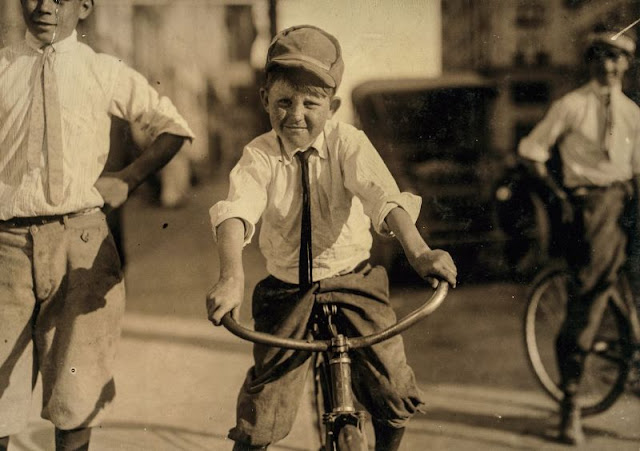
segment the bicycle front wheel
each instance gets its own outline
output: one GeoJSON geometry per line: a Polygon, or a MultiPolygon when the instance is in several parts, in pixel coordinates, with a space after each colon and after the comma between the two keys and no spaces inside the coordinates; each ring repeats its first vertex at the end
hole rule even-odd
{"type": "Polygon", "coordinates": [[[352,424],[345,424],[340,430],[338,435],[336,451],[367,451],[368,449],[365,433],[357,426],[352,424]]]}
{"type": "MultiPolygon", "coordinates": [[[[604,411],[614,403],[623,391],[629,370],[629,361],[631,354],[630,328],[626,317],[613,300],[608,305],[591,349],[587,355],[578,394],[583,415],[591,415],[604,411]]],[[[547,393],[558,402],[562,399],[563,393],[559,386],[560,377],[557,363],[555,342],[565,318],[568,299],[567,288],[569,273],[565,270],[554,270],[542,277],[534,286],[528,301],[524,327],[527,356],[536,378],[547,393]]],[[[625,290],[613,290],[614,295],[626,295],[625,290]]]]}

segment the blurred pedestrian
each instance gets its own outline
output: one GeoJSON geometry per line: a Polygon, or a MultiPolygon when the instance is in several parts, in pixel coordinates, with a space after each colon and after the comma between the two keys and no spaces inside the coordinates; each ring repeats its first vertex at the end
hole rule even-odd
{"type": "Polygon", "coordinates": [[[566,246],[566,258],[572,273],[566,317],[556,343],[556,349],[564,397],[560,405],[559,441],[577,445],[584,441],[578,398],[585,357],[592,343],[606,306],[607,298],[603,293],[615,282],[627,256],[628,238],[638,236],[637,226],[630,230],[623,225],[627,208],[638,211],[638,188],[640,181],[640,108],[622,92],[622,82],[636,48],[635,40],[630,33],[616,36],[618,30],[599,25],[589,34],[585,54],[591,81],[556,101],[542,120],[520,143],[519,152],[537,177],[545,184],[560,209],[563,226],[563,239],[566,246]],[[557,143],[562,169],[562,180],[557,180],[551,176],[545,165],[557,143]]]}
{"type": "Polygon", "coordinates": [[[76,25],[91,14],[94,0],[20,0],[27,30],[24,41],[0,50],[0,302],[0,450],[7,450],[10,436],[25,428],[29,416],[33,382],[38,371],[43,383],[42,416],[55,424],[56,450],[87,450],[92,427],[100,422],[105,408],[115,397],[113,367],[124,308],[124,283],[119,259],[102,210],[117,209],[146,178],[166,164],[193,134],[167,98],[161,98],[142,76],[113,57],[97,53],[77,40],[76,25]],[[101,174],[109,151],[109,137],[112,115],[141,125],[154,141],[138,158],[119,172],[101,174]]]}
{"type": "Polygon", "coordinates": [[[160,186],[160,202],[163,207],[170,208],[177,208],[182,206],[187,202],[192,186],[208,163],[209,144],[207,127],[208,115],[206,100],[206,91],[207,87],[205,74],[201,68],[191,60],[185,57],[175,61],[169,72],[168,81],[164,84],[170,86],[170,90],[174,103],[181,113],[188,121],[198,139],[191,143],[186,143],[170,162],[159,172],[160,186]]]}

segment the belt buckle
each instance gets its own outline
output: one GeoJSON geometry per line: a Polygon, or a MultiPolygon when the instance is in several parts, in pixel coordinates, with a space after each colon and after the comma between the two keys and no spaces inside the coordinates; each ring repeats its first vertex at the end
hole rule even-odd
{"type": "Polygon", "coordinates": [[[585,187],[579,187],[575,189],[574,189],[572,193],[575,197],[576,196],[580,197],[585,196],[589,193],[589,189],[585,187]]]}

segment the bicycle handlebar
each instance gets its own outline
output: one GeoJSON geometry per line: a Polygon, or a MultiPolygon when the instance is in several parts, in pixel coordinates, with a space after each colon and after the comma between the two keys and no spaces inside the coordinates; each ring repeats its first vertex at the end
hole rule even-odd
{"type": "MultiPolygon", "coordinates": [[[[440,281],[435,291],[423,305],[406,316],[395,324],[381,331],[367,336],[346,338],[349,349],[354,349],[371,346],[386,340],[408,329],[420,320],[434,312],[443,302],[448,292],[449,286],[448,282],[440,281]]],[[[326,351],[331,345],[331,340],[304,340],[278,337],[273,335],[248,329],[240,325],[232,317],[228,312],[222,317],[221,324],[234,335],[249,341],[270,346],[302,351],[319,352],[326,351]]]]}

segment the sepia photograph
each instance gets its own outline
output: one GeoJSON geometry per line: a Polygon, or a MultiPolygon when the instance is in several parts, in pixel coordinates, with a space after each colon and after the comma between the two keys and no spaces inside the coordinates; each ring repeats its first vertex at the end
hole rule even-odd
{"type": "Polygon", "coordinates": [[[640,439],[640,0],[0,0],[0,451],[216,451],[639,450],[640,439]]]}

